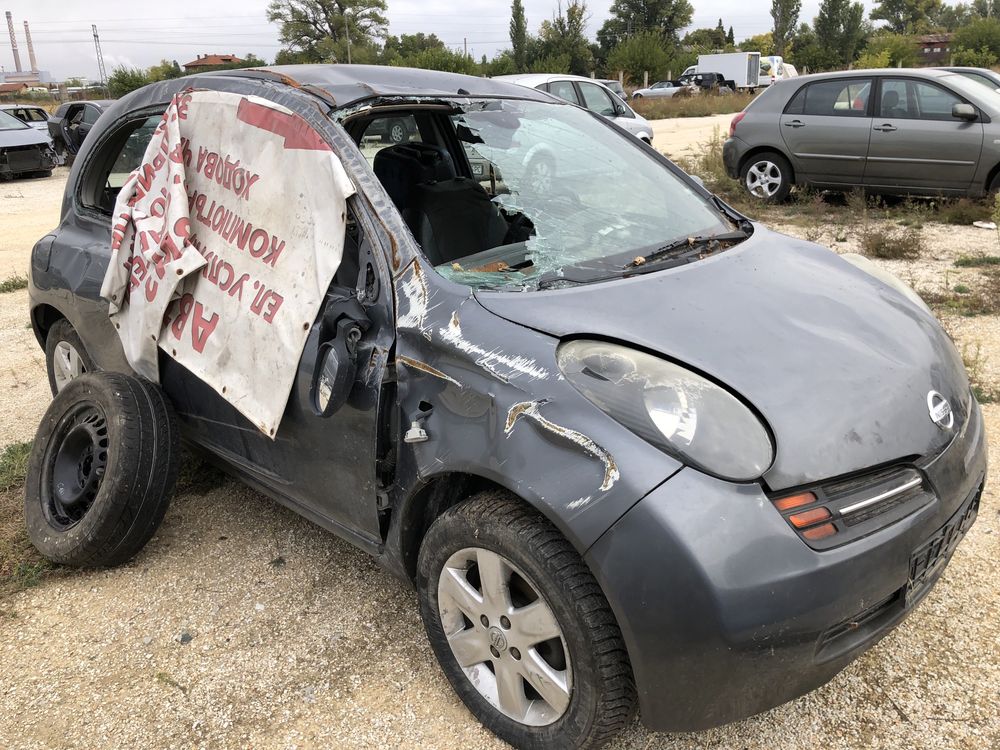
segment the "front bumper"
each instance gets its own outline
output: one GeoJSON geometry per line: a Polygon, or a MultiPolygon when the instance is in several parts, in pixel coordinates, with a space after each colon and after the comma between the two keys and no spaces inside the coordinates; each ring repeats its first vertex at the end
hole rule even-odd
{"type": "Polygon", "coordinates": [[[0,149],[0,175],[11,176],[22,173],[37,171],[49,171],[55,166],[55,155],[53,150],[45,144],[34,145],[7,147],[0,149]]]}
{"type": "Polygon", "coordinates": [[[898,624],[937,581],[957,541],[973,520],[986,472],[986,446],[981,414],[975,402],[960,434],[937,457],[915,464],[934,491],[934,500],[908,516],[859,540],[823,552],[809,548],[789,527],[759,486],[729,484],[686,467],[637,504],[588,551],[587,558],[617,615],[630,654],[645,724],[657,731],[687,731],[707,729],[764,711],[819,687],[898,624]],[[948,532],[934,568],[915,568],[927,551],[948,532]],[[910,575],[915,570],[923,578],[917,591],[910,575]]]}

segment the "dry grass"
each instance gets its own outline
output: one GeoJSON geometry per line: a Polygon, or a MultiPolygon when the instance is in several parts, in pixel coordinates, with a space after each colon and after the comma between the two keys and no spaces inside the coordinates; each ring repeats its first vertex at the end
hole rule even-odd
{"type": "Polygon", "coordinates": [[[26,276],[19,274],[13,274],[0,282],[0,293],[7,293],[17,291],[26,288],[28,285],[28,280],[26,276]]]}
{"type": "Polygon", "coordinates": [[[24,493],[23,486],[31,444],[26,441],[7,446],[0,456],[0,594],[10,593],[37,585],[52,566],[39,555],[28,539],[24,520],[23,507],[24,493]]]}
{"type": "Polygon", "coordinates": [[[983,273],[977,285],[972,287],[963,284],[957,286],[947,293],[942,292],[924,291],[920,292],[921,296],[928,305],[942,312],[948,312],[966,317],[1000,314],[1000,270],[989,269],[983,273]]]}
{"type": "Polygon", "coordinates": [[[637,112],[648,119],[660,119],[682,117],[697,117],[740,112],[757,96],[749,93],[735,93],[730,95],[704,94],[668,98],[631,100],[630,104],[637,112]]]}
{"type": "Polygon", "coordinates": [[[979,255],[977,256],[964,256],[957,259],[953,264],[957,267],[984,267],[1000,265],[1000,256],[992,255],[979,255]]]}
{"type": "Polygon", "coordinates": [[[923,249],[923,243],[921,235],[918,229],[911,227],[896,228],[882,227],[874,227],[870,225],[864,227],[861,238],[861,249],[864,255],[875,258],[889,260],[913,260],[919,258],[923,249]]]}

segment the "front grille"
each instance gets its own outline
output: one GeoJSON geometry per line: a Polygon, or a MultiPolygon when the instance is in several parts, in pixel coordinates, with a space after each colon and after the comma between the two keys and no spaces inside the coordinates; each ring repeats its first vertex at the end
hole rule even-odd
{"type": "Polygon", "coordinates": [[[42,148],[38,145],[29,145],[3,148],[0,154],[12,173],[35,171],[50,168],[51,165],[46,165],[43,157],[42,148]]]}

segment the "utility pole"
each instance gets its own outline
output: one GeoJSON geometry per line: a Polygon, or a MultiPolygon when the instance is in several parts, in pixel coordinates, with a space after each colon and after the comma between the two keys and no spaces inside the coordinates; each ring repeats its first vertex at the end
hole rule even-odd
{"type": "Polygon", "coordinates": [[[98,32],[96,24],[92,24],[92,28],[99,71],[101,85],[105,90],[109,97],[111,95],[108,87],[107,78],[98,32]]]}
{"type": "Polygon", "coordinates": [[[464,56],[468,57],[467,37],[463,37],[463,52],[464,56]]]}
{"type": "Polygon", "coordinates": [[[346,11],[344,13],[344,19],[345,35],[347,47],[347,63],[351,65],[351,45],[350,30],[348,21],[348,17],[346,11]]]}

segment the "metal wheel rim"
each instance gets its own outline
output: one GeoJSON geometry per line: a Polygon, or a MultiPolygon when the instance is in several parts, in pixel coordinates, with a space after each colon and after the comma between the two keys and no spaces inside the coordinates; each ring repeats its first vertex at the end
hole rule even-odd
{"type": "Polygon", "coordinates": [[[60,531],[66,531],[81,522],[93,505],[105,475],[110,444],[106,414],[96,404],[84,402],[78,404],[64,415],[53,432],[46,448],[41,486],[41,500],[45,518],[52,527],[60,531]]]}
{"type": "Polygon", "coordinates": [[[553,611],[534,583],[513,563],[495,552],[481,548],[469,547],[454,553],[444,565],[438,580],[438,608],[442,626],[453,655],[472,685],[487,702],[507,717],[529,726],[545,726],[558,720],[568,708],[572,692],[572,667],[565,638],[553,611]]]}
{"type": "Polygon", "coordinates": [[[390,139],[394,142],[398,143],[403,141],[405,135],[403,126],[399,124],[394,124],[390,129],[390,139]]]}
{"type": "Polygon", "coordinates": [[[68,383],[86,372],[86,367],[79,353],[73,345],[67,341],[63,340],[56,344],[53,356],[53,373],[57,392],[62,390],[68,383]]]}
{"type": "Polygon", "coordinates": [[[546,160],[539,160],[531,166],[529,181],[533,190],[538,193],[544,193],[550,191],[553,186],[553,168],[546,160]]]}
{"type": "Polygon", "coordinates": [[[774,196],[780,188],[782,180],[781,170],[776,164],[768,160],[762,160],[755,163],[748,169],[745,180],[746,186],[749,192],[756,197],[763,198],[769,198],[774,196]]]}

